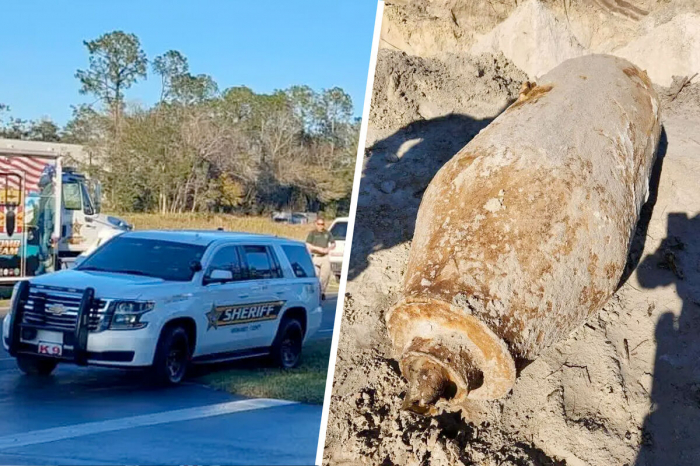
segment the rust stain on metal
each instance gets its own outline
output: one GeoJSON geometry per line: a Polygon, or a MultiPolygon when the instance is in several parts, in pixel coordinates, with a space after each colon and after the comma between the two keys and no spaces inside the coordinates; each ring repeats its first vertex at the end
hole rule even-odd
{"type": "Polygon", "coordinates": [[[511,110],[521,106],[528,102],[533,103],[539,100],[544,95],[548,93],[554,87],[551,85],[538,86],[536,83],[527,82],[522,85],[520,94],[516,102],[511,105],[508,110],[511,110]]]}
{"type": "Polygon", "coordinates": [[[650,88],[652,87],[652,83],[647,74],[646,71],[642,71],[638,68],[634,66],[631,66],[624,69],[623,71],[628,77],[632,78],[637,77],[646,87],[650,88]]]}

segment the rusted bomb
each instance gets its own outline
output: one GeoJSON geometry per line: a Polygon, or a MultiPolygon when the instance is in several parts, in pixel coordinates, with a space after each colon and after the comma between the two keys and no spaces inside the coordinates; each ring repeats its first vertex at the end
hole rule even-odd
{"type": "Polygon", "coordinates": [[[591,55],[568,60],[542,77],[538,85],[525,85],[520,98],[479,134],[439,171],[425,191],[419,210],[401,299],[386,314],[387,329],[402,372],[409,384],[405,405],[418,412],[430,412],[441,399],[454,406],[468,399],[496,399],[508,394],[516,379],[515,360],[536,358],[543,350],[569,334],[612,296],[622,275],[640,211],[648,195],[650,177],[660,133],[659,100],[646,73],[622,58],[604,55],[591,55]]]}

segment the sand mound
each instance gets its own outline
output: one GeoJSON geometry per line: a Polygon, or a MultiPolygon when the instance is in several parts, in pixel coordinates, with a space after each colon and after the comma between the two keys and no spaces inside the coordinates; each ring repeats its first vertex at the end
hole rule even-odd
{"type": "Polygon", "coordinates": [[[495,0],[489,1],[475,0],[391,0],[386,2],[381,34],[381,47],[404,51],[412,55],[425,56],[434,56],[444,53],[452,53],[467,52],[472,44],[475,34],[484,34],[506,18],[517,4],[509,0],[495,0]]]}
{"type": "Polygon", "coordinates": [[[414,0],[387,6],[382,32],[381,46],[425,57],[439,57],[456,52],[476,54],[483,53],[502,54],[534,79],[544,74],[566,59],[590,53],[608,53],[624,57],[647,71],[654,82],[664,86],[670,85],[673,75],[691,75],[700,70],[700,3],[689,0],[649,0],[630,2],[619,0],[558,1],[552,0],[528,0],[517,5],[518,2],[475,0],[461,2],[446,0],[414,0]]]}
{"type": "Polygon", "coordinates": [[[652,81],[664,86],[670,86],[673,75],[684,76],[691,76],[700,71],[700,15],[689,13],[674,17],[668,22],[651,29],[625,46],[612,52],[615,54],[628,59],[643,69],[646,69],[652,81]]]}
{"type": "Polygon", "coordinates": [[[467,114],[474,118],[482,118],[491,116],[503,109],[517,96],[522,81],[527,79],[526,75],[501,55],[485,55],[473,58],[465,55],[451,55],[442,59],[413,57],[404,53],[382,50],[379,54],[370,116],[375,130],[392,129],[417,121],[443,117],[452,114],[467,114]]]}
{"type": "Polygon", "coordinates": [[[586,49],[580,44],[566,23],[559,21],[553,11],[537,0],[531,0],[524,3],[507,18],[490,32],[478,40],[471,50],[472,54],[493,53],[501,53],[509,59],[517,66],[534,79],[546,73],[565,60],[583,55],[587,53],[586,49]]]}

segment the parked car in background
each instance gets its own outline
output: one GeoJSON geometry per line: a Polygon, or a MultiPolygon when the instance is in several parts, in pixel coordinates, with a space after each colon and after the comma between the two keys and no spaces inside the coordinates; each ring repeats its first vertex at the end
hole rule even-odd
{"type": "Polygon", "coordinates": [[[300,224],[304,224],[313,223],[317,217],[317,213],[305,212],[273,212],[271,217],[273,221],[279,223],[300,224]]]}
{"type": "Polygon", "coordinates": [[[346,236],[348,223],[348,217],[339,217],[334,220],[330,227],[330,231],[335,241],[336,246],[330,253],[331,270],[339,281],[341,275],[344,250],[346,236]]]}
{"type": "Polygon", "coordinates": [[[292,213],[289,223],[292,224],[306,224],[310,223],[310,219],[309,218],[306,214],[300,213],[292,213]]]}

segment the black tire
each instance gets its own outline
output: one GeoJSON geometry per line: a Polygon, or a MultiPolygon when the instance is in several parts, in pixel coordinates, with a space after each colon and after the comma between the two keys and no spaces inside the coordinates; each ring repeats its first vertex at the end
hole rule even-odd
{"type": "Polygon", "coordinates": [[[179,326],[173,326],[163,330],[157,345],[152,368],[151,378],[153,383],[160,386],[169,386],[178,384],[184,379],[191,358],[188,333],[184,328],[179,326]]]}
{"type": "Polygon", "coordinates": [[[16,359],[18,368],[25,374],[31,376],[49,376],[54,371],[58,364],[58,361],[46,358],[28,355],[18,355],[16,359]]]}
{"type": "Polygon", "coordinates": [[[303,329],[299,320],[292,318],[284,318],[281,323],[271,349],[271,358],[276,365],[284,369],[291,369],[298,366],[301,361],[301,356],[303,340],[303,329]]]}

